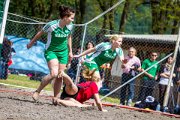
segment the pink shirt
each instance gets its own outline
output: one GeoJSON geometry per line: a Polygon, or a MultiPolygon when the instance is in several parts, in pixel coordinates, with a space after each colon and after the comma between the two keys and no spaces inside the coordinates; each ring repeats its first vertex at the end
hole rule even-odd
{"type": "Polygon", "coordinates": [[[123,65],[125,65],[125,68],[123,68],[123,73],[129,73],[131,69],[130,70],[131,66],[133,66],[135,64],[139,66],[141,66],[141,63],[139,58],[135,56],[132,57],[132,58],[128,56],[127,56],[123,59],[127,60],[127,63],[123,65]]]}

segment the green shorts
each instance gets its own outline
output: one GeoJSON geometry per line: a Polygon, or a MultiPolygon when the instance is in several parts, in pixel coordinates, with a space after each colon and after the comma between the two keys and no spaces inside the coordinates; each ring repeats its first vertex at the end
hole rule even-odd
{"type": "Polygon", "coordinates": [[[63,51],[59,52],[49,51],[46,50],[44,55],[47,62],[48,62],[53,59],[58,59],[59,63],[62,64],[67,64],[68,62],[68,50],[63,51]]]}
{"type": "Polygon", "coordinates": [[[97,64],[95,63],[84,62],[83,65],[85,65],[89,70],[93,70],[96,69],[96,71],[99,71],[99,68],[97,64]]]}

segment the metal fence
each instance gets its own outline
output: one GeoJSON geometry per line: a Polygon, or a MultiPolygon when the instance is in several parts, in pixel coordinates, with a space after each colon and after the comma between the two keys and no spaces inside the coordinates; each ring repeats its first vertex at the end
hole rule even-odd
{"type": "MultiPolygon", "coordinates": [[[[44,25],[47,21],[36,18],[28,18],[13,14],[9,13],[6,27],[5,34],[13,43],[12,48],[14,45],[19,46],[18,50],[22,47],[22,51],[17,51],[15,48],[16,54],[12,56],[13,62],[9,67],[9,73],[16,74],[24,74],[28,75],[32,79],[40,80],[43,75],[48,73],[42,71],[44,70],[39,71],[27,69],[22,68],[29,65],[23,64],[20,68],[12,67],[17,61],[20,64],[24,62],[26,63],[31,60],[27,58],[21,58],[27,54],[32,57],[37,54],[29,54],[25,48],[25,44],[21,40],[25,40],[29,41],[39,30],[41,30],[44,25]]],[[[152,57],[151,52],[156,52],[158,56],[156,60],[158,61],[164,58],[175,49],[175,43],[177,39],[177,35],[128,35],[124,34],[122,48],[126,57],[127,57],[129,48],[132,47],[136,48],[137,52],[137,56],[140,60],[142,65],[144,60],[152,57]]],[[[73,49],[73,53],[76,54],[80,51],[86,50],[86,43],[92,41],[96,45],[107,40],[107,35],[112,34],[119,34],[119,31],[113,31],[97,27],[98,20],[89,24],[79,25],[75,25],[73,32],[73,39],[72,43],[73,49]]],[[[134,102],[140,100],[142,100],[149,95],[154,96],[158,101],[159,97],[159,81],[151,80],[156,82],[151,82],[152,85],[146,85],[143,80],[144,74],[143,75],[138,76],[131,85],[134,85],[134,87],[130,88],[130,84],[125,85],[127,91],[122,90],[123,87],[115,92],[110,96],[115,97],[119,97],[123,93],[122,97],[126,97],[124,102],[127,103],[130,98],[134,102]],[[141,95],[144,89],[146,90],[145,96],[141,95]],[[127,94],[130,89],[132,93],[127,94]]],[[[103,89],[100,91],[103,95],[113,90],[122,84],[122,75],[118,76],[111,76],[111,69],[102,65],[101,76],[103,80],[103,89]]],[[[78,76],[83,80],[80,75],[80,66],[76,60],[73,60],[70,67],[67,71],[70,77],[75,81],[78,76]]],[[[177,91],[177,87],[176,82],[174,82],[173,91],[170,95],[170,97],[174,102],[170,103],[174,105],[176,101],[177,91]]],[[[38,47],[39,43],[44,44],[46,43],[46,36],[45,34],[34,47],[38,47]]],[[[166,63],[164,62],[169,58],[167,58],[160,62],[159,65],[166,63]]],[[[41,66],[41,61],[37,66],[43,67],[47,64],[44,64],[41,66]]],[[[130,78],[123,78],[128,80],[130,78]]],[[[39,54],[43,54],[43,51],[39,54]]],[[[154,67],[150,69],[155,69],[154,67]]],[[[32,68],[36,65],[32,64],[34,65],[32,68]]],[[[43,69],[47,69],[47,67],[43,69]]],[[[34,61],[37,62],[37,60],[34,61]]],[[[45,48],[40,48],[43,49],[45,48]]],[[[44,58],[39,58],[42,59],[44,58]]]]}

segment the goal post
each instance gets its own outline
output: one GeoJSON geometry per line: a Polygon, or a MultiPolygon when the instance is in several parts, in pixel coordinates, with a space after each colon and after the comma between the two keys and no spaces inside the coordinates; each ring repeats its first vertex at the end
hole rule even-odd
{"type": "MultiPolygon", "coordinates": [[[[10,0],[0,0],[0,19],[1,17],[0,22],[0,52],[1,53],[2,45],[4,36],[5,29],[7,17],[8,11],[10,0]]],[[[0,59],[1,58],[1,54],[0,53],[0,59]]]]}

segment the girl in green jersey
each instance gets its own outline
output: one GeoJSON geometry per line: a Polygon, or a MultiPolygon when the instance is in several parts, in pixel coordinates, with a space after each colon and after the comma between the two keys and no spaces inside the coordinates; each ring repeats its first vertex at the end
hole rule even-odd
{"type": "MultiPolygon", "coordinates": [[[[47,61],[50,72],[50,74],[49,74],[43,78],[41,83],[33,95],[33,99],[36,100],[38,99],[39,94],[44,87],[53,80],[54,80],[54,98],[58,97],[59,95],[60,90],[62,82],[62,77],[57,78],[59,70],[60,71],[64,71],[66,69],[66,65],[68,62],[68,57],[70,62],[73,56],[72,51],[72,45],[71,41],[72,41],[71,35],[71,31],[73,26],[72,22],[74,21],[75,13],[75,12],[72,8],[64,6],[60,6],[59,8],[60,14],[60,18],[59,20],[55,20],[48,23],[44,26],[42,30],[38,32],[35,36],[30,42],[27,46],[28,49],[32,47],[35,41],[36,42],[44,33],[48,33],[47,40],[45,53],[45,57],[47,61]]],[[[56,104],[55,99],[53,99],[53,103],[56,104]]]]}
{"type": "MultiPolygon", "coordinates": [[[[121,58],[119,59],[120,61],[124,60],[124,57],[123,52],[121,48],[122,40],[122,36],[120,35],[114,35],[110,37],[110,42],[103,42],[90,49],[87,50],[78,55],[74,55],[74,58],[78,58],[86,55],[90,53],[93,53],[90,58],[86,59],[85,60],[83,63],[85,66],[86,67],[90,70],[96,69],[96,72],[94,73],[96,77],[100,79],[100,74],[99,72],[100,66],[104,64],[105,63],[109,63],[115,60],[116,56],[117,57],[121,58]]],[[[119,67],[121,67],[120,65],[119,67]]]]}

